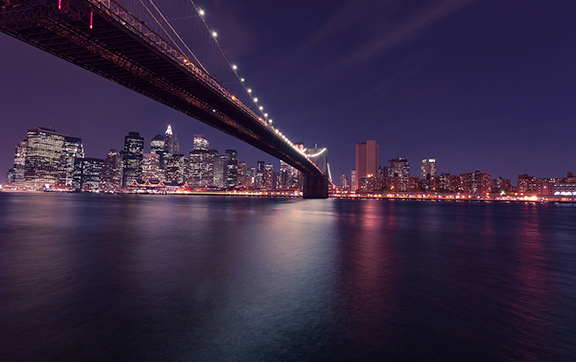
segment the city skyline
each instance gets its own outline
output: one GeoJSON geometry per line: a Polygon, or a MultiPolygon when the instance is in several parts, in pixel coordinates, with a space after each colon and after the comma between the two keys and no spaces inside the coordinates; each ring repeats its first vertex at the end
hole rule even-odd
{"type": "MultiPolygon", "coordinates": [[[[542,8],[534,3],[522,3],[522,12],[516,17],[519,2],[502,3],[471,1],[423,1],[406,4],[394,1],[385,4],[337,2],[328,7],[307,3],[305,15],[297,11],[304,3],[279,5],[260,2],[254,8],[232,1],[226,4],[206,2],[207,19],[219,32],[223,47],[251,81],[280,127],[294,141],[328,147],[334,179],[354,168],[354,144],[374,138],[380,146],[380,158],[384,160],[399,156],[414,162],[427,158],[438,159],[438,172],[464,173],[479,170],[514,180],[519,175],[525,173],[539,177],[560,177],[576,169],[573,161],[574,149],[569,138],[575,127],[572,121],[575,111],[569,96],[575,92],[573,64],[575,55],[570,49],[570,33],[575,29],[568,16],[576,6],[568,3],[542,8]],[[300,19],[302,24],[289,35],[282,32],[287,23],[277,15],[282,10],[300,19]],[[359,40],[358,45],[345,45],[349,40],[359,40]],[[349,32],[345,39],[338,36],[349,32]]],[[[121,142],[119,137],[134,129],[151,138],[154,130],[171,123],[190,136],[196,133],[210,134],[216,149],[235,148],[251,162],[272,158],[201,123],[2,34],[0,44],[5,51],[0,56],[3,85],[0,90],[3,101],[3,127],[0,166],[4,171],[10,168],[14,148],[22,130],[39,126],[52,126],[75,135],[86,134],[87,157],[103,157],[110,144],[121,142]]],[[[181,141],[187,149],[190,139],[181,141]]]]}

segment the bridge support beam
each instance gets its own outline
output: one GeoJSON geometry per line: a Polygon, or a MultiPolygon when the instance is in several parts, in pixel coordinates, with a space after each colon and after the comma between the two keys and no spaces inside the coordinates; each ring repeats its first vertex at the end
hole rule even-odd
{"type": "Polygon", "coordinates": [[[303,198],[328,198],[328,186],[329,184],[328,177],[324,175],[319,176],[315,175],[309,175],[303,174],[303,198]]]}

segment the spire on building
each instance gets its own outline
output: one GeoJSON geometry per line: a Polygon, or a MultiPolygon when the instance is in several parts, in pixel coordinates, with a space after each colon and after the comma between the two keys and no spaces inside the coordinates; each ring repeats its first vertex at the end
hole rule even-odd
{"type": "Polygon", "coordinates": [[[167,135],[171,135],[173,134],[172,129],[170,124],[169,124],[165,133],[167,135]]]}

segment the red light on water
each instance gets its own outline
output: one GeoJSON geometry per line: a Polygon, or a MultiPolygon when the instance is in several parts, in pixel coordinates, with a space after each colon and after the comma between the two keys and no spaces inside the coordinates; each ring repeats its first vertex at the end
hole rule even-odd
{"type": "Polygon", "coordinates": [[[58,9],[61,10],[62,2],[62,0],[59,0],[58,3],[58,9]]]}
{"type": "Polygon", "coordinates": [[[93,29],[93,12],[91,12],[90,15],[90,29],[93,29]]]}

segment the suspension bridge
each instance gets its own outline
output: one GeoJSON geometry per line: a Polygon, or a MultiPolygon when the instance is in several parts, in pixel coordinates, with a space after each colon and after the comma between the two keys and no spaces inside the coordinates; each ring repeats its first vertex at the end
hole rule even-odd
{"type": "MultiPolygon", "coordinates": [[[[243,85],[244,80],[239,77],[237,82],[245,92],[232,92],[207,71],[208,65],[202,63],[154,3],[150,0],[147,6],[143,1],[122,3],[112,0],[0,0],[0,31],[162,103],[239,139],[287,163],[302,172],[304,177],[303,194],[306,198],[328,198],[329,176],[310,157],[287,138],[273,123],[261,106],[256,106],[257,98],[249,96],[252,90],[243,85]]],[[[235,66],[231,64],[216,41],[216,44],[234,75],[238,76],[235,66]]],[[[205,13],[190,2],[198,17],[202,17],[205,13]]],[[[218,35],[206,27],[205,31],[213,38],[218,35]]]]}

